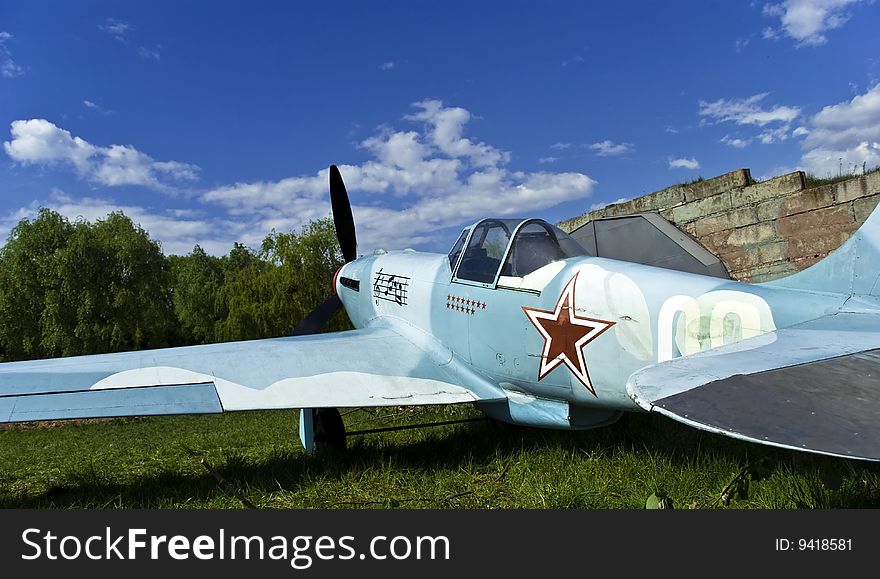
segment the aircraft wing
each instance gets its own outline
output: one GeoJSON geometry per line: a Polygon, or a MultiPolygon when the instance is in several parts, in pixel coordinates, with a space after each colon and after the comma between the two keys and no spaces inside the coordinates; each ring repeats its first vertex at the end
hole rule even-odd
{"type": "Polygon", "coordinates": [[[880,343],[880,313],[850,312],[823,316],[815,320],[715,349],[675,359],[640,370],[630,377],[627,387],[630,396],[644,409],[658,412],[691,426],[748,441],[836,456],[880,461],[880,343]]]}
{"type": "Polygon", "coordinates": [[[195,413],[215,413],[234,410],[297,408],[389,406],[462,403],[503,397],[503,392],[458,371],[450,353],[423,335],[406,337],[388,324],[339,333],[42,360],[0,363],[0,423],[55,419],[195,413]]]}

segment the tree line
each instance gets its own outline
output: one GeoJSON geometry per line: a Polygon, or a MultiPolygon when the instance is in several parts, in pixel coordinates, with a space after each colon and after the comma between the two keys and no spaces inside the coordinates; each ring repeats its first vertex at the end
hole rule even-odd
{"type": "MultiPolygon", "coordinates": [[[[0,358],[4,361],[67,356],[270,337],[287,336],[299,321],[331,293],[331,276],[344,263],[330,217],[310,222],[299,231],[268,233],[257,251],[238,243],[223,257],[209,255],[197,244],[188,255],[164,255],[158,242],[120,211],[93,222],[80,219],[72,222],[53,210],[42,208],[33,220],[23,219],[13,229],[0,252],[0,358]]],[[[342,309],[326,328],[331,331],[351,327],[342,309]]]]}

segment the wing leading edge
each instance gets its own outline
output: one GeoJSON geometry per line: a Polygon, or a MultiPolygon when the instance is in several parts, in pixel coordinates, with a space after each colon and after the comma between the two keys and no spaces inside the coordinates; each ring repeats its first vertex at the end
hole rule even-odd
{"type": "Polygon", "coordinates": [[[694,427],[753,442],[841,457],[878,461],[880,455],[880,379],[880,314],[839,313],[711,351],[680,358],[643,369],[630,377],[627,388],[632,398],[645,409],[658,412],[694,427]]]}
{"type": "Polygon", "coordinates": [[[384,406],[464,403],[499,398],[504,394],[469,375],[426,336],[404,336],[405,331],[387,324],[341,333],[196,346],[0,364],[0,422],[164,414],[203,413],[258,409],[384,406]]]}

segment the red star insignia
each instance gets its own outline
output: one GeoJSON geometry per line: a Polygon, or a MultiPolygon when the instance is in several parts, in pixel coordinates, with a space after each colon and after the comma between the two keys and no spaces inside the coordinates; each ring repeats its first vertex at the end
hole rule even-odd
{"type": "Polygon", "coordinates": [[[575,307],[575,285],[578,273],[575,273],[560,295],[553,311],[522,307],[525,313],[544,339],[544,345],[538,375],[539,381],[561,364],[565,364],[595,397],[596,393],[591,383],[583,353],[583,347],[603,333],[616,323],[581,316],[577,314],[575,307]]]}

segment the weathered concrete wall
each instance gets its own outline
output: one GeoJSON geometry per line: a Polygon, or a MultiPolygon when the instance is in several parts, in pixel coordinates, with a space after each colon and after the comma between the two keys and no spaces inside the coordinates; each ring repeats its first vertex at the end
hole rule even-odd
{"type": "Polygon", "coordinates": [[[560,223],[562,230],[571,231],[595,218],[656,211],[694,238],[723,262],[734,279],[757,282],[783,277],[815,263],[842,244],[865,220],[880,200],[880,171],[836,183],[806,188],[803,172],[796,172],[760,182],[753,182],[748,169],[740,169],[711,179],[674,186],[625,202],[607,206],[560,223]]]}

